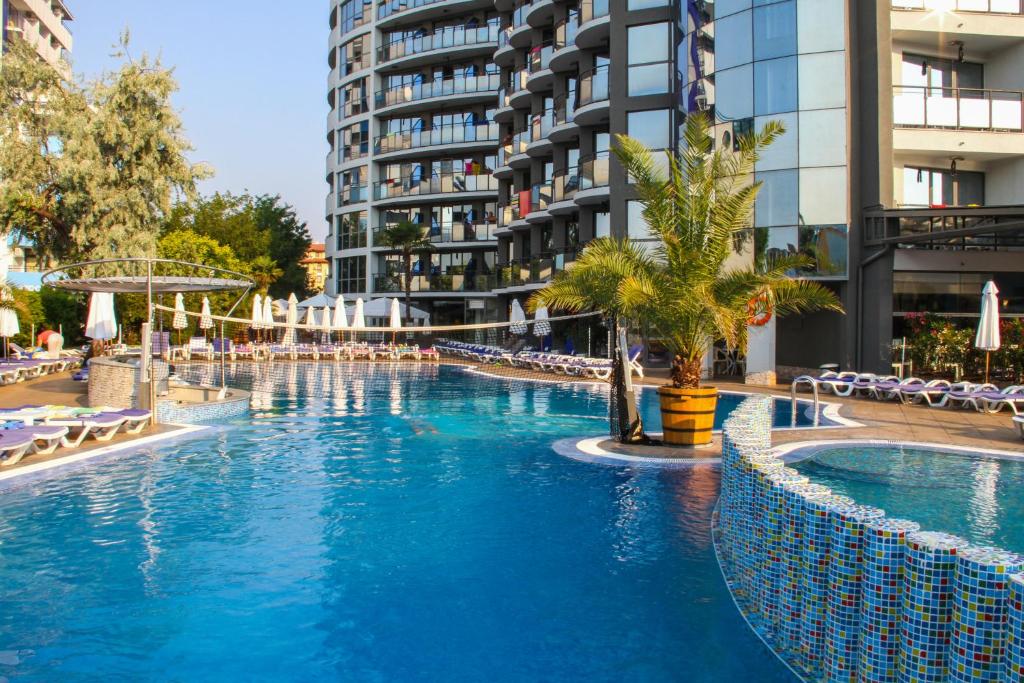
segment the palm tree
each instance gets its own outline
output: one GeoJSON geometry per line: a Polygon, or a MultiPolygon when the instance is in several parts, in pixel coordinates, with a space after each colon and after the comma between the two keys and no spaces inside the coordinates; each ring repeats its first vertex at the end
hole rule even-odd
{"type": "Polygon", "coordinates": [[[405,304],[404,323],[406,327],[410,326],[411,316],[412,259],[414,254],[428,252],[432,247],[422,225],[408,221],[402,221],[386,228],[376,237],[377,245],[387,247],[400,253],[403,282],[403,290],[405,294],[405,304]]]}
{"type": "Polygon", "coordinates": [[[652,234],[661,242],[649,251],[623,239],[601,238],[590,243],[572,268],[559,273],[547,287],[535,293],[529,302],[532,310],[542,305],[567,311],[598,310],[650,325],[672,351],[671,386],[678,389],[699,388],[704,355],[711,341],[722,338],[731,349],[745,342],[747,326],[775,314],[842,309],[834,294],[818,283],[789,277],[812,263],[801,253],[776,257],[759,266],[728,263],[737,239],[750,229],[753,208],[761,183],[749,183],[759,152],[785,132],[780,122],[768,122],[760,132],[739,138],[739,150],[715,148],[706,116],[693,114],[686,119],[683,147],[677,156],[669,154],[667,178],[646,146],[628,136],[618,135],[614,153],[630,177],[643,207],[643,216],[652,234]]]}
{"type": "Polygon", "coordinates": [[[282,276],[284,272],[278,265],[276,261],[270,257],[265,255],[261,255],[251,261],[249,265],[250,274],[259,291],[267,292],[270,286],[282,276]]]}

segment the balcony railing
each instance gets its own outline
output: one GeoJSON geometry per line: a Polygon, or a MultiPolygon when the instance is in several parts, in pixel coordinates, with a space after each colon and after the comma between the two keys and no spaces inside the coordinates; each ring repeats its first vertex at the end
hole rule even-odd
{"type": "Polygon", "coordinates": [[[511,20],[511,26],[513,30],[526,25],[526,14],[529,12],[531,1],[527,0],[522,2],[514,9],[511,20]]]}
{"type": "Polygon", "coordinates": [[[609,0],[581,0],[579,7],[579,24],[581,25],[592,20],[609,15],[609,0]]]}
{"type": "Polygon", "coordinates": [[[497,43],[499,28],[496,21],[477,28],[468,28],[464,26],[451,26],[440,28],[431,33],[423,35],[403,36],[389,41],[378,49],[377,60],[381,64],[407,56],[448,48],[478,45],[484,46],[490,43],[497,43]]]}
{"type": "Polygon", "coordinates": [[[530,143],[532,136],[532,130],[528,129],[525,131],[520,131],[505,139],[504,143],[499,147],[498,154],[498,166],[500,167],[508,165],[510,159],[515,156],[526,152],[526,147],[530,143]]]}
{"type": "Polygon", "coordinates": [[[894,86],[893,116],[895,125],[901,127],[1005,131],[1023,131],[1024,126],[1024,92],[1019,91],[915,86],[894,86]]]}
{"type": "Polygon", "coordinates": [[[580,191],[609,186],[609,163],[610,159],[608,150],[597,154],[579,158],[579,171],[580,191]]]}
{"type": "Polygon", "coordinates": [[[392,15],[406,10],[435,4],[445,0],[381,0],[377,10],[377,19],[383,19],[392,15]]]}
{"type": "Polygon", "coordinates": [[[927,10],[950,9],[954,11],[979,13],[1008,14],[1018,15],[1022,13],[1022,0],[944,0],[944,2],[936,2],[936,0],[892,0],[892,9],[905,10],[927,10]]]}
{"type": "Polygon", "coordinates": [[[565,250],[558,253],[543,254],[525,259],[515,260],[503,265],[499,266],[497,276],[497,288],[503,288],[521,286],[529,284],[540,284],[548,282],[559,272],[564,269],[575,260],[575,250],[565,250]]]}
{"type": "Polygon", "coordinates": [[[367,201],[368,195],[368,188],[366,184],[356,186],[352,185],[340,188],[337,194],[339,207],[367,201]]]}
{"type": "MultiPolygon", "coordinates": [[[[415,293],[434,292],[488,292],[496,287],[497,278],[494,273],[482,274],[466,274],[463,268],[456,271],[429,275],[413,275],[411,279],[411,292],[415,293]]],[[[374,277],[374,293],[380,293],[399,292],[404,291],[404,277],[397,275],[378,275],[374,277]]]]}
{"type": "Polygon", "coordinates": [[[570,92],[568,95],[564,94],[555,98],[553,103],[554,125],[560,125],[571,122],[573,118],[575,94],[570,92]]]}
{"type": "Polygon", "coordinates": [[[511,73],[510,82],[507,88],[509,94],[513,94],[522,91],[526,90],[526,84],[529,74],[528,70],[525,68],[511,73]]]}
{"type": "Polygon", "coordinates": [[[441,97],[464,94],[497,92],[500,84],[500,74],[493,73],[474,76],[437,80],[431,82],[394,86],[377,92],[375,101],[378,108],[441,97]]]}
{"type": "Polygon", "coordinates": [[[427,129],[382,135],[375,139],[375,154],[381,154],[418,148],[452,144],[486,142],[498,142],[498,125],[493,122],[484,122],[477,124],[461,124],[445,125],[427,129]]]}
{"type": "Polygon", "coordinates": [[[552,201],[556,203],[572,199],[580,188],[579,166],[575,165],[566,169],[556,170],[553,175],[552,188],[552,201]]]}
{"type": "Polygon", "coordinates": [[[553,45],[556,51],[574,43],[578,25],[578,15],[574,12],[558,23],[555,27],[555,36],[553,45]]]}
{"type": "Polygon", "coordinates": [[[419,175],[402,178],[387,179],[374,184],[374,199],[378,201],[387,199],[423,195],[488,191],[497,191],[499,181],[489,174],[468,175],[463,173],[442,173],[426,177],[419,175]]]}
{"type": "MultiPolygon", "coordinates": [[[[495,241],[494,231],[498,228],[495,218],[491,216],[486,222],[478,223],[473,222],[457,223],[446,225],[435,225],[430,227],[427,236],[431,243],[485,242],[495,241]]],[[[376,226],[373,231],[374,242],[377,243],[379,235],[391,226],[376,226]]]]}
{"type": "Polygon", "coordinates": [[[884,209],[865,212],[864,239],[868,245],[892,244],[900,248],[965,251],[1000,250],[1024,251],[1024,206],[998,206],[992,207],[925,208],[915,209],[884,209]]]}
{"type": "Polygon", "coordinates": [[[577,108],[585,106],[596,102],[609,100],[609,73],[607,64],[583,72],[580,76],[577,94],[577,108]]]}
{"type": "Polygon", "coordinates": [[[553,42],[549,41],[543,44],[535,46],[530,50],[528,68],[530,74],[536,73],[548,68],[550,64],[550,60],[554,50],[553,42]]]}
{"type": "Polygon", "coordinates": [[[555,117],[553,109],[549,109],[541,113],[531,115],[530,119],[531,143],[545,139],[554,125],[555,117]]]}

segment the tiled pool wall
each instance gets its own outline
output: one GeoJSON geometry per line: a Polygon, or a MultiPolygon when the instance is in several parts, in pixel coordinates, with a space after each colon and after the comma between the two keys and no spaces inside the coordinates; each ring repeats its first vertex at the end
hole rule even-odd
{"type": "Polygon", "coordinates": [[[166,424],[210,424],[245,415],[249,410],[249,393],[235,400],[227,400],[204,403],[181,403],[169,400],[158,400],[158,417],[160,422],[166,424]]]}
{"type": "Polygon", "coordinates": [[[887,517],[883,510],[864,506],[809,481],[771,452],[771,401],[766,397],[747,398],[723,426],[722,487],[715,527],[716,547],[726,580],[745,618],[777,655],[805,680],[881,682],[993,681],[1024,682],[1024,557],[998,549],[973,546],[963,539],[939,532],[921,531],[915,522],[887,517]]]}

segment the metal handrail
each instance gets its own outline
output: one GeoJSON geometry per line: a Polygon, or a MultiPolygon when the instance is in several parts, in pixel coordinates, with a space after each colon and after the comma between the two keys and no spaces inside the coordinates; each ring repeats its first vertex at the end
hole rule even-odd
{"type": "Polygon", "coordinates": [[[819,407],[820,401],[817,383],[813,378],[802,376],[793,380],[790,391],[791,399],[791,426],[796,428],[797,414],[797,405],[799,401],[797,397],[797,387],[803,384],[807,384],[811,387],[813,394],[813,426],[817,427],[819,423],[819,407]]]}
{"type": "Polygon", "coordinates": [[[938,86],[921,86],[893,85],[893,106],[894,124],[898,127],[1001,131],[1024,131],[1024,91],[999,89],[958,88],[938,86]]]}

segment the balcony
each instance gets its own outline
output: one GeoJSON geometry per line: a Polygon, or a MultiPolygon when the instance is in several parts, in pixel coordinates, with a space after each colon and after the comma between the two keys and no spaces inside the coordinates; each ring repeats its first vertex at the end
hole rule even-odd
{"type": "Polygon", "coordinates": [[[438,80],[427,83],[419,83],[392,87],[376,92],[375,101],[377,110],[388,108],[410,110],[415,107],[403,107],[399,105],[412,105],[418,102],[427,101],[442,97],[461,102],[477,100],[477,96],[489,98],[498,91],[500,84],[500,74],[484,74],[482,75],[438,80]]]}
{"type": "Polygon", "coordinates": [[[374,144],[375,154],[380,155],[450,145],[487,146],[498,143],[498,124],[489,121],[476,124],[456,124],[383,135],[376,138],[374,144]]]}
{"type": "Polygon", "coordinates": [[[424,21],[478,8],[489,8],[490,3],[477,0],[380,0],[377,9],[377,24],[379,28],[414,20],[420,20],[424,21]]]}
{"type": "Polygon", "coordinates": [[[560,95],[554,99],[553,108],[553,124],[548,136],[553,142],[562,142],[577,138],[580,128],[575,124],[574,117],[575,110],[574,106],[575,94],[571,92],[567,95],[560,95]]]}
{"type": "Polygon", "coordinates": [[[557,253],[543,254],[530,258],[512,261],[507,264],[499,266],[497,274],[497,289],[503,289],[546,284],[559,272],[566,269],[575,259],[575,250],[567,250],[557,253]]]}
{"type": "Polygon", "coordinates": [[[508,99],[509,105],[515,108],[523,108],[530,106],[531,94],[527,88],[527,84],[529,77],[529,71],[525,68],[510,74],[510,81],[507,87],[508,99]]]}
{"type": "Polygon", "coordinates": [[[550,90],[554,79],[553,73],[550,68],[550,63],[554,50],[553,42],[549,41],[543,44],[535,46],[530,49],[527,68],[528,72],[527,87],[533,92],[541,92],[545,90],[550,90]]]}
{"type": "Polygon", "coordinates": [[[469,48],[468,52],[477,47],[484,52],[493,52],[498,40],[499,28],[496,21],[481,27],[471,28],[462,26],[444,27],[426,35],[402,36],[390,41],[377,49],[377,63],[381,65],[403,60],[403,65],[409,65],[409,57],[445,50],[455,50],[459,48],[469,48]]]}
{"type": "Polygon", "coordinates": [[[565,71],[569,70],[578,63],[579,51],[575,44],[578,25],[578,18],[574,12],[555,25],[555,37],[553,43],[554,50],[550,65],[551,69],[557,71],[565,71]]]}
{"type": "Polygon", "coordinates": [[[517,191],[513,190],[510,195],[507,205],[499,207],[498,223],[499,229],[511,229],[515,227],[524,227],[526,215],[531,212],[531,190],[517,191]]]}
{"type": "Polygon", "coordinates": [[[576,45],[582,48],[590,48],[597,47],[608,39],[610,26],[609,5],[609,0],[580,0],[578,15],[578,28],[576,38],[576,45]]]}
{"type": "MultiPolygon", "coordinates": [[[[900,249],[909,249],[968,252],[1001,251],[1024,252],[1024,206],[1000,206],[996,207],[924,208],[918,209],[891,209],[866,212],[864,230],[865,244],[873,246],[892,245],[900,249]]],[[[1019,252],[1010,257],[1020,259],[1019,252]]]]}
{"type": "Polygon", "coordinates": [[[342,207],[352,204],[366,202],[368,199],[368,188],[366,184],[360,185],[352,185],[341,188],[337,194],[337,206],[342,207]]]}
{"type": "Polygon", "coordinates": [[[892,0],[892,6],[893,10],[926,11],[932,11],[936,12],[949,11],[972,13],[1003,14],[1018,15],[1022,14],[1022,0],[892,0]]]}
{"type": "Polygon", "coordinates": [[[608,116],[609,81],[609,70],[607,65],[602,65],[581,73],[579,80],[577,94],[577,102],[574,117],[575,122],[580,125],[594,125],[606,120],[608,116]]]}
{"type": "Polygon", "coordinates": [[[547,137],[554,125],[554,109],[549,109],[544,112],[531,115],[530,120],[530,140],[526,150],[528,155],[536,157],[546,156],[551,153],[552,143],[547,137]]]}
{"type": "MultiPolygon", "coordinates": [[[[448,272],[429,275],[413,275],[411,279],[411,293],[449,293],[472,292],[490,292],[495,286],[497,280],[493,273],[476,275],[466,274],[464,268],[450,268],[448,272]]],[[[394,293],[404,291],[404,278],[399,274],[374,276],[373,284],[375,293],[394,293]]]]}
{"type": "Polygon", "coordinates": [[[492,193],[498,190],[498,180],[489,174],[440,173],[425,178],[421,175],[383,180],[374,184],[374,200],[379,202],[408,198],[416,198],[427,195],[479,193],[492,193]]]}
{"type": "MultiPolygon", "coordinates": [[[[477,223],[473,222],[455,223],[447,225],[434,225],[429,228],[428,240],[433,244],[492,242],[496,240],[494,233],[497,228],[493,215],[487,222],[477,223]]],[[[380,234],[390,226],[378,226],[373,229],[374,243],[376,244],[380,234]]]]}
{"type": "Polygon", "coordinates": [[[525,156],[528,146],[532,140],[532,130],[528,129],[512,134],[501,146],[498,151],[498,163],[499,167],[510,167],[515,168],[528,165],[529,159],[525,156]]]}
{"type": "Polygon", "coordinates": [[[894,149],[924,153],[957,154],[965,157],[994,158],[1004,155],[1024,153],[1024,103],[1024,92],[1003,90],[894,86],[893,97],[894,149]]]}
{"type": "Polygon", "coordinates": [[[597,154],[581,157],[578,164],[579,172],[579,187],[573,198],[576,203],[582,205],[601,203],[608,197],[609,177],[609,168],[610,156],[608,150],[597,154]]]}

